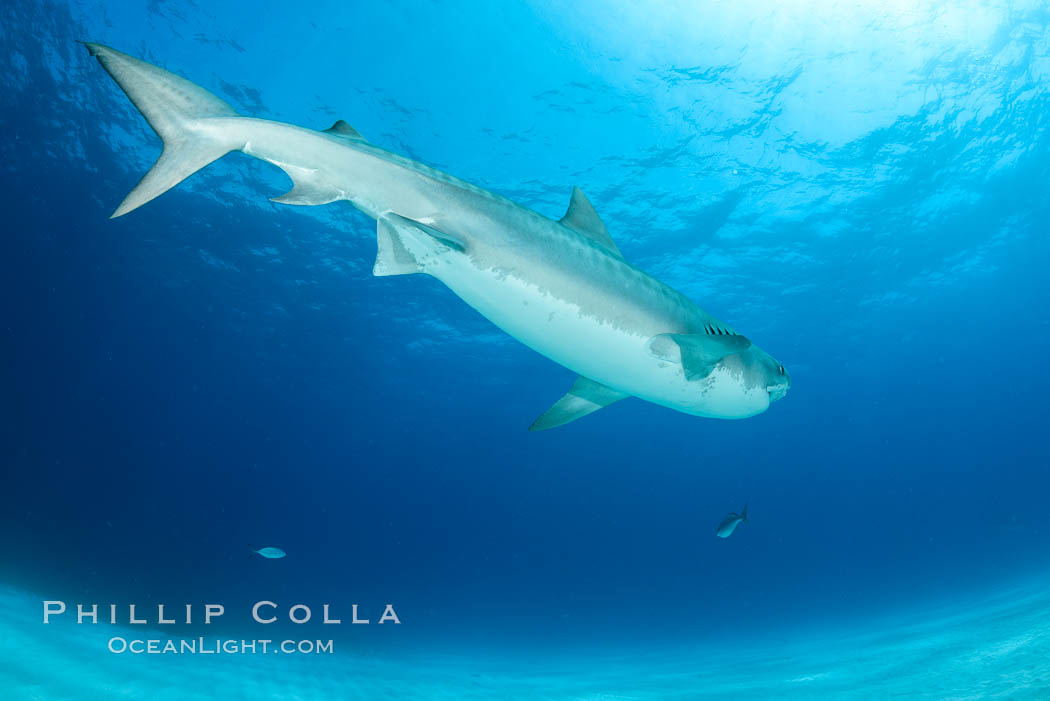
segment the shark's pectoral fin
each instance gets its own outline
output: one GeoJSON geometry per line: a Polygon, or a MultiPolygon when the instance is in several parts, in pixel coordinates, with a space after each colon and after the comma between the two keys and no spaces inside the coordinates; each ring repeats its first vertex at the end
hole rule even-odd
{"type": "Polygon", "coordinates": [[[345,121],[340,119],[335,122],[332,126],[322,131],[327,134],[355,141],[366,142],[368,141],[354,128],[345,121]]]}
{"type": "Polygon", "coordinates": [[[618,257],[623,258],[622,255],[593,206],[578,187],[574,187],[567,211],[560,221],[561,224],[596,242],[618,257]]]}
{"type": "Polygon", "coordinates": [[[378,218],[377,229],[377,255],[373,270],[375,276],[399,275],[426,272],[426,264],[433,256],[454,251],[462,252],[465,247],[462,239],[417,221],[403,217],[391,211],[378,218]]]}
{"type": "Polygon", "coordinates": [[[601,384],[581,376],[579,376],[570,391],[530,425],[529,431],[539,431],[557,427],[585,416],[631,395],[601,384]]]}
{"type": "Polygon", "coordinates": [[[745,336],[730,333],[726,335],[703,333],[701,334],[660,334],[652,337],[647,343],[647,348],[653,356],[665,361],[682,365],[687,380],[697,380],[705,378],[712,372],[719,361],[726,356],[744,351],[752,344],[745,336]]]}

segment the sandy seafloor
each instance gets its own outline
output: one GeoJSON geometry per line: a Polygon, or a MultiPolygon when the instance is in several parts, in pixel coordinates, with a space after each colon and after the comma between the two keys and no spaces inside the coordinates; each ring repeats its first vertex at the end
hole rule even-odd
{"type": "Polygon", "coordinates": [[[336,650],[332,655],[264,655],[112,654],[105,648],[110,637],[164,638],[160,633],[104,624],[78,626],[69,616],[45,626],[37,616],[41,601],[10,589],[0,592],[0,684],[9,699],[338,699],[371,698],[428,699],[768,699],[979,698],[1050,699],[1050,585],[1038,582],[989,599],[964,602],[830,633],[812,633],[796,639],[781,638],[722,647],[716,645],[646,656],[498,658],[482,654],[398,655],[398,661],[336,650]]]}

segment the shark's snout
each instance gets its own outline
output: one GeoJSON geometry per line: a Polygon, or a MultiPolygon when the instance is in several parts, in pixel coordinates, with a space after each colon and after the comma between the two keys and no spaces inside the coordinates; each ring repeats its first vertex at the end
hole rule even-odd
{"type": "Polygon", "coordinates": [[[772,386],[768,388],[769,398],[771,403],[782,398],[787,394],[790,384],[788,383],[772,386]]]}
{"type": "Polygon", "coordinates": [[[702,406],[698,407],[700,415],[722,418],[746,418],[766,411],[771,403],[784,397],[790,387],[791,379],[785,368],[774,358],[759,348],[753,345],[742,352],[731,354],[721,359],[718,366],[701,387],[702,406]]]}
{"type": "Polygon", "coordinates": [[[784,397],[787,393],[790,387],[791,382],[790,375],[781,365],[778,365],[778,374],[780,376],[767,386],[767,390],[769,394],[769,399],[770,403],[778,400],[784,397]]]}

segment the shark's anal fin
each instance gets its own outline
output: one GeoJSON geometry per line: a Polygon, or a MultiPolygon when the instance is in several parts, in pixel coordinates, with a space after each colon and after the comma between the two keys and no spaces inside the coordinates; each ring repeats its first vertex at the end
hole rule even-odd
{"type": "Polygon", "coordinates": [[[320,177],[316,170],[306,168],[276,161],[269,161],[281,168],[293,182],[293,188],[279,197],[271,198],[273,202],[282,204],[310,206],[327,204],[343,199],[347,199],[347,194],[326,183],[324,178],[320,177]]]}
{"type": "Polygon", "coordinates": [[[455,251],[460,252],[465,251],[465,244],[462,239],[417,221],[403,217],[392,212],[388,212],[377,219],[377,254],[372,275],[379,276],[399,275],[426,272],[427,256],[455,251]],[[417,241],[423,236],[427,244],[421,247],[412,245],[413,241],[417,241]]]}
{"type": "Polygon", "coordinates": [[[593,206],[578,187],[574,187],[567,211],[560,221],[561,224],[596,242],[618,257],[623,257],[593,206]]]}
{"type": "Polygon", "coordinates": [[[345,121],[340,119],[335,122],[332,126],[322,131],[325,133],[351,140],[364,142],[368,142],[359,132],[345,121]]]}
{"type": "Polygon", "coordinates": [[[665,361],[682,365],[687,380],[700,380],[706,378],[714,369],[718,362],[726,356],[746,350],[751,344],[747,338],[738,334],[724,335],[712,335],[708,333],[694,334],[674,334],[668,333],[654,336],[647,342],[647,348],[653,356],[665,361]]]}
{"type": "Polygon", "coordinates": [[[544,413],[534,421],[528,430],[537,431],[558,427],[585,416],[631,395],[619,391],[581,376],[579,376],[570,391],[544,413]]]}

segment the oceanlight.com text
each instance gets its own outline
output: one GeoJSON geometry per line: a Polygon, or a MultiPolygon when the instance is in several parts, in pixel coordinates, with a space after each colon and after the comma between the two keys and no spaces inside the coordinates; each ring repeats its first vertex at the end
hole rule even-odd
{"type": "Polygon", "coordinates": [[[333,640],[289,640],[277,641],[266,639],[247,640],[229,639],[206,639],[202,637],[194,639],[132,639],[116,636],[109,640],[107,647],[110,652],[116,654],[226,654],[230,655],[243,654],[331,654],[333,650],[333,640]]]}

